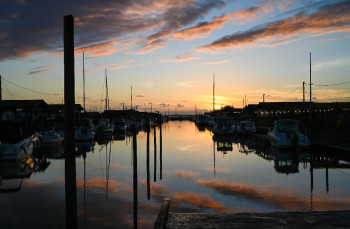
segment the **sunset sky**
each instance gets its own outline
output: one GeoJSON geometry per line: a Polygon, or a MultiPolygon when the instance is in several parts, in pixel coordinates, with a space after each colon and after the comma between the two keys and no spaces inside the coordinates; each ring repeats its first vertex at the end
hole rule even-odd
{"type": "MultiPolygon", "coordinates": [[[[83,103],[83,52],[85,52],[86,104],[88,110],[103,110],[105,69],[107,69],[110,104],[110,109],[121,109],[123,103],[130,108],[130,88],[133,87],[133,105],[138,105],[138,111],[150,111],[151,103],[154,111],[169,112],[194,112],[195,105],[200,112],[212,110],[212,94],[213,74],[215,74],[216,94],[216,109],[229,104],[240,109],[246,94],[248,105],[262,102],[263,93],[267,102],[280,101],[302,101],[302,82],[309,83],[309,65],[310,51],[312,55],[313,102],[350,102],[350,1],[284,0],[127,0],[64,0],[58,1],[0,0],[0,74],[3,78],[2,85],[3,99],[43,99],[48,103],[63,103],[63,16],[71,14],[75,17],[75,61],[76,103],[83,103]]],[[[306,86],[306,98],[309,102],[309,86],[306,86]]]]}

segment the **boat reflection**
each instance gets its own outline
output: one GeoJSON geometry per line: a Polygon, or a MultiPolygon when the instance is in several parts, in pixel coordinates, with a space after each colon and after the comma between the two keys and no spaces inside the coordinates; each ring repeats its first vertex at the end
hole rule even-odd
{"type": "Polygon", "coordinates": [[[29,156],[24,159],[13,161],[0,161],[0,193],[8,193],[19,192],[22,186],[23,179],[29,179],[33,172],[42,172],[47,169],[51,162],[49,162],[44,158],[37,159],[29,156]]]}

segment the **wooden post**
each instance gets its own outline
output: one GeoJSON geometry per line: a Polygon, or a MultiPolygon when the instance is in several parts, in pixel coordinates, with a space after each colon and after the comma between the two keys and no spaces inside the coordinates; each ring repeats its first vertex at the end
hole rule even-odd
{"type": "Polygon", "coordinates": [[[75,95],[74,62],[74,19],[72,15],[68,15],[64,17],[64,88],[65,110],[65,175],[66,215],[66,228],[77,228],[77,204],[76,181],[75,149],[75,135],[75,100],[74,93],[75,95]]]}
{"type": "Polygon", "coordinates": [[[164,198],[163,203],[160,210],[154,225],[154,229],[160,229],[164,228],[167,218],[169,212],[170,204],[170,198],[164,198]]]}
{"type": "Polygon", "coordinates": [[[2,82],[2,78],[0,74],[0,101],[2,101],[2,83],[1,85],[2,82]]]}
{"type": "Polygon", "coordinates": [[[159,114],[159,118],[160,132],[160,180],[162,180],[162,119],[161,114],[159,114]]]}
{"type": "Polygon", "coordinates": [[[157,160],[157,150],[156,135],[156,128],[154,125],[154,182],[156,182],[156,176],[157,160]]]}
{"type": "Polygon", "coordinates": [[[147,129],[147,163],[146,161],[147,165],[147,199],[150,200],[150,169],[149,164],[150,166],[150,160],[149,155],[150,157],[149,147],[150,149],[149,140],[149,135],[150,131],[148,127],[147,129]]]}

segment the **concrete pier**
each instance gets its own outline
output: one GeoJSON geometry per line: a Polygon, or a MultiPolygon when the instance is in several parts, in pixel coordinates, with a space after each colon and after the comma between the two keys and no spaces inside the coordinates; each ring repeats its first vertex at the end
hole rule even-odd
{"type": "Polygon", "coordinates": [[[189,228],[193,229],[210,228],[299,228],[297,229],[306,228],[350,228],[350,210],[328,211],[291,212],[254,213],[179,213],[167,212],[170,207],[170,199],[166,198],[164,201],[154,226],[154,228],[181,229],[185,229],[189,228]]]}

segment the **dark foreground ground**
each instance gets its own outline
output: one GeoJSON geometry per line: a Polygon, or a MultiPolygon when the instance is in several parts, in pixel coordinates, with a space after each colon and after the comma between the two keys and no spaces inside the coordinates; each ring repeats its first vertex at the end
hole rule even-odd
{"type": "Polygon", "coordinates": [[[173,213],[169,213],[166,223],[164,228],[172,229],[201,228],[299,228],[297,229],[306,228],[350,228],[350,211],[315,211],[311,212],[286,212],[264,213],[173,213]]]}

